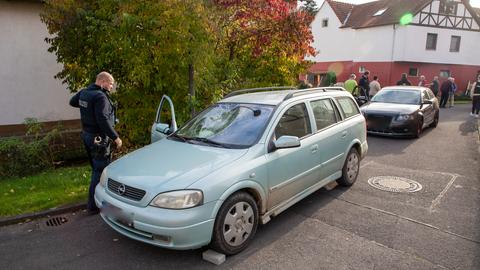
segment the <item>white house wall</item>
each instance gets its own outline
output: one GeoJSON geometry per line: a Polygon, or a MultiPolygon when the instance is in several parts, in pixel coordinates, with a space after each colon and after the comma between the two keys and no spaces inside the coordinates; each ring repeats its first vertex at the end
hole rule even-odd
{"type": "Polygon", "coordinates": [[[354,34],[354,30],[347,28],[339,28],[342,24],[330,6],[325,2],[324,2],[311,25],[314,38],[313,46],[317,52],[317,56],[306,58],[309,60],[316,62],[339,61],[351,61],[353,54],[351,50],[353,41],[352,36],[354,34]],[[322,27],[322,20],[328,18],[328,27],[322,27]]]}
{"type": "Polygon", "coordinates": [[[57,64],[55,55],[47,52],[48,46],[43,40],[48,34],[46,27],[40,20],[39,15],[41,8],[41,4],[21,1],[0,1],[0,112],[0,125],[10,125],[23,123],[25,118],[34,117],[42,121],[53,121],[75,119],[79,119],[79,110],[69,107],[68,102],[71,95],[64,85],[60,81],[53,78],[56,73],[61,70],[61,66],[57,64]]]}
{"type": "Polygon", "coordinates": [[[356,29],[354,32],[354,39],[350,44],[354,62],[383,62],[392,60],[393,25],[387,25],[387,26],[383,26],[360,29],[356,29]]]}
{"type": "Polygon", "coordinates": [[[409,25],[408,27],[397,26],[396,35],[396,40],[394,61],[406,61],[449,64],[470,65],[480,65],[480,52],[479,48],[480,40],[480,32],[447,29],[409,25]],[[428,32],[437,34],[437,45],[436,50],[426,50],[426,41],[428,32]],[[461,36],[460,48],[460,52],[450,52],[451,35],[461,36]]]}

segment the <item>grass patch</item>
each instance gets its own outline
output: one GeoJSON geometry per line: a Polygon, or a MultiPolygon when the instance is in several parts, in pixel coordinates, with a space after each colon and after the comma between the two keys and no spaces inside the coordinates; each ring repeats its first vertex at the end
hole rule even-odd
{"type": "Polygon", "coordinates": [[[89,165],[61,168],[49,170],[36,175],[21,177],[8,178],[0,179],[0,217],[10,216],[40,211],[63,205],[86,201],[88,196],[88,190],[90,181],[91,169],[89,165]]]}

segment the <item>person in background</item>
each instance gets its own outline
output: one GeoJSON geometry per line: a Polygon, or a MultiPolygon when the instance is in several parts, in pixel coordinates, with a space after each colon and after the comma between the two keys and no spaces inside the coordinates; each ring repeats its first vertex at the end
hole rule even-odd
{"type": "Polygon", "coordinates": [[[436,98],[438,95],[440,85],[439,81],[438,76],[434,76],[434,78],[431,84],[430,83],[430,88],[434,94],[436,98]]]}
{"type": "Polygon", "coordinates": [[[449,108],[454,107],[454,99],[455,93],[457,89],[457,85],[455,83],[455,78],[451,77],[449,79],[452,83],[452,89],[450,93],[449,94],[449,108]]]}
{"type": "Polygon", "coordinates": [[[449,78],[442,83],[440,87],[441,97],[440,104],[440,108],[445,108],[445,106],[448,100],[450,93],[452,90],[452,84],[453,86],[451,79],[449,78]]]}
{"type": "Polygon", "coordinates": [[[367,69],[363,74],[358,83],[358,86],[360,90],[360,95],[363,96],[367,97],[368,100],[369,94],[369,85],[370,81],[369,80],[369,75],[370,73],[367,69]]]}
{"type": "Polygon", "coordinates": [[[356,80],[356,76],[355,74],[351,74],[348,80],[344,82],[344,88],[353,95],[355,91],[358,86],[356,80]]]}
{"type": "Polygon", "coordinates": [[[470,116],[475,116],[473,117],[477,118],[479,117],[480,105],[480,73],[478,76],[477,74],[477,78],[476,82],[473,83],[471,88],[470,89],[470,95],[472,99],[472,107],[471,111],[470,116]]]}
{"type": "Polygon", "coordinates": [[[418,86],[427,87],[428,87],[428,84],[424,75],[421,75],[419,81],[418,86]]]}
{"type": "Polygon", "coordinates": [[[378,76],[374,76],[372,81],[370,82],[369,87],[370,90],[369,95],[370,93],[369,99],[370,99],[380,91],[381,87],[380,83],[378,81],[378,76]]]}
{"type": "Polygon", "coordinates": [[[411,82],[407,79],[407,75],[406,73],[402,73],[401,78],[397,83],[397,85],[407,86],[411,86],[411,82]]]}

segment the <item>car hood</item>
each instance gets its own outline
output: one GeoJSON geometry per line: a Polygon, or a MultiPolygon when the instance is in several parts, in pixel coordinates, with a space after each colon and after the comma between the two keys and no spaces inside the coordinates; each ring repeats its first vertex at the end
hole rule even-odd
{"type": "Polygon", "coordinates": [[[403,104],[388,103],[376,102],[370,102],[370,103],[361,107],[362,112],[369,113],[376,113],[397,114],[409,114],[414,112],[419,109],[419,105],[403,104]]]}
{"type": "Polygon", "coordinates": [[[175,141],[167,139],[163,139],[126,155],[112,163],[107,168],[107,173],[108,177],[126,185],[156,193],[166,191],[186,188],[198,180],[226,165],[231,163],[243,156],[249,149],[229,149],[198,145],[175,141]]]}

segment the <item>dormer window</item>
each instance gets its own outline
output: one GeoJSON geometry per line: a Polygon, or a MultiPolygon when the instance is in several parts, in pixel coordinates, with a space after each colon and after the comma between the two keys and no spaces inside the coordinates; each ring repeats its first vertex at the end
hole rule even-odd
{"type": "Polygon", "coordinates": [[[457,11],[458,3],[454,1],[450,0],[441,0],[439,6],[439,14],[452,15],[456,15],[457,13],[457,11]]]}
{"type": "Polygon", "coordinates": [[[379,10],[372,16],[380,16],[389,8],[384,8],[379,10]]]}

